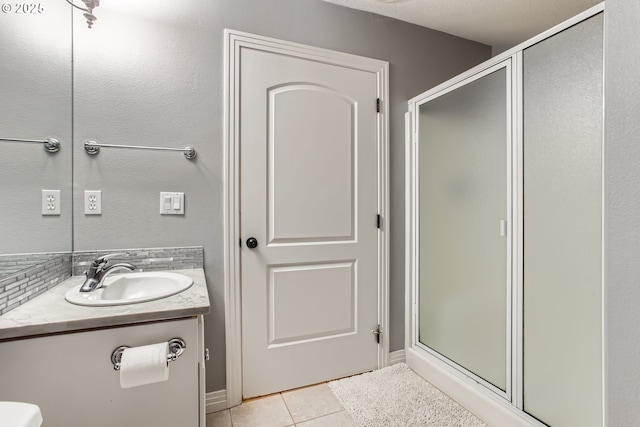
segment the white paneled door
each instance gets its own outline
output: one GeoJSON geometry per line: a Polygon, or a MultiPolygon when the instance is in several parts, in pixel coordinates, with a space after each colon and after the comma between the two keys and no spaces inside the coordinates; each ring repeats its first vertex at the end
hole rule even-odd
{"type": "Polygon", "coordinates": [[[377,74],[313,58],[257,49],[243,48],[239,60],[239,125],[240,274],[242,302],[242,357],[243,397],[247,398],[299,387],[378,368],[378,345],[373,331],[378,324],[379,259],[377,215],[379,210],[379,128],[376,107],[379,88],[377,74]]]}

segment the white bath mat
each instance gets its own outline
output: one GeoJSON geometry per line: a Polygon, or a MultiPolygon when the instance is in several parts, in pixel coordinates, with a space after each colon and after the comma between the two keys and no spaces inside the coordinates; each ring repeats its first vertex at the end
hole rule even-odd
{"type": "Polygon", "coordinates": [[[427,426],[448,427],[487,427],[484,423],[450,398],[413,372],[403,363],[368,373],[330,382],[329,386],[359,427],[423,427],[427,426]]]}

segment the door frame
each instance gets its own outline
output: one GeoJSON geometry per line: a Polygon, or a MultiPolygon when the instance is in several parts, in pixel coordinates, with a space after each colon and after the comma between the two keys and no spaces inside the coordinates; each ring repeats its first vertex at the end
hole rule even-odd
{"type": "Polygon", "coordinates": [[[223,159],[224,171],[224,278],[225,302],[226,381],[227,408],[242,403],[242,324],[240,263],[239,230],[240,221],[239,114],[240,55],[243,48],[258,50],[347,67],[353,69],[375,73],[377,78],[377,95],[380,100],[380,112],[377,117],[378,187],[378,211],[382,218],[378,236],[378,321],[383,332],[378,351],[378,369],[387,366],[389,357],[389,209],[389,146],[388,82],[389,68],[388,62],[261,36],[228,29],[224,30],[224,151],[223,159]]]}

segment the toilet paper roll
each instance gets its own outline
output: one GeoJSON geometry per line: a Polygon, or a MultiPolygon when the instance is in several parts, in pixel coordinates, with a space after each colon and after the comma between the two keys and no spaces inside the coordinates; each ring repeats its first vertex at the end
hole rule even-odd
{"type": "Polygon", "coordinates": [[[169,378],[169,368],[167,360],[169,349],[167,342],[137,347],[128,348],[123,351],[122,356],[120,370],[120,382],[121,388],[128,388],[165,381],[169,378]]]}

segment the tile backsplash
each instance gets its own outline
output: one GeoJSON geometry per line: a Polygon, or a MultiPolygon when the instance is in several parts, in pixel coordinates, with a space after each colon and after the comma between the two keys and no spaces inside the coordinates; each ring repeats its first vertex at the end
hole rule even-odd
{"type": "Polygon", "coordinates": [[[18,273],[0,280],[0,315],[4,314],[9,311],[29,301],[60,283],[71,276],[71,253],[67,253],[61,254],[59,253],[54,255],[50,254],[47,257],[48,259],[30,268],[21,269],[18,273]]]}
{"type": "Polygon", "coordinates": [[[113,258],[112,262],[124,262],[132,264],[136,267],[136,271],[148,271],[203,268],[204,263],[203,258],[203,247],[200,246],[196,247],[166,247],[162,248],[120,249],[93,251],[79,251],[73,253],[73,275],[83,275],[93,261],[99,257],[112,253],[127,253],[128,256],[113,258]]]}
{"type": "MultiPolygon", "coordinates": [[[[5,278],[10,275],[14,275],[22,271],[40,264],[49,260],[65,254],[64,252],[54,252],[52,253],[32,253],[16,254],[0,255],[0,280],[5,278]]],[[[70,256],[70,252],[65,253],[70,256]]]]}

